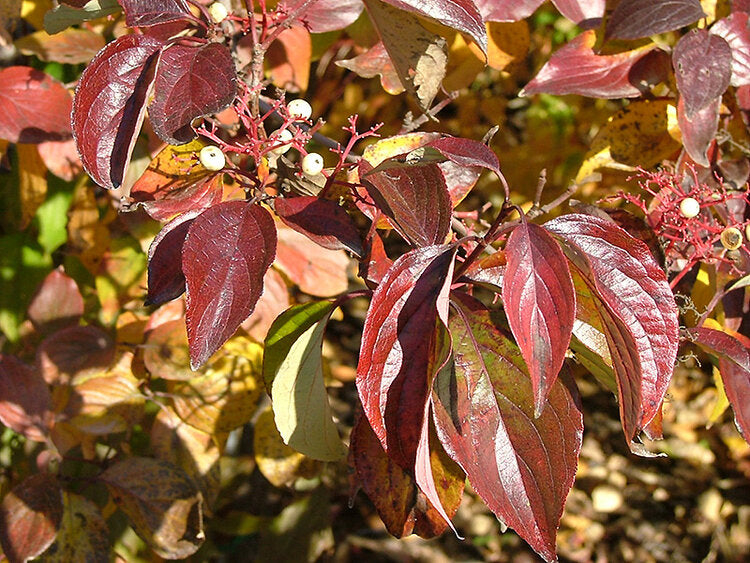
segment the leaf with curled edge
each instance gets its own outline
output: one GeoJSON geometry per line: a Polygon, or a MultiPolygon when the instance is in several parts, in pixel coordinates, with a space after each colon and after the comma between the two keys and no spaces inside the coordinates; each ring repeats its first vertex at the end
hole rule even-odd
{"type": "Polygon", "coordinates": [[[203,499],[195,484],[184,471],[169,462],[143,457],[131,457],[115,463],[99,475],[99,480],[106,485],[114,502],[129,518],[136,532],[159,556],[169,559],[185,558],[197,551],[205,538],[203,527],[203,499]]]}
{"type": "Polygon", "coordinates": [[[68,91],[60,82],[43,72],[24,66],[12,66],[0,70],[0,138],[15,143],[35,144],[45,141],[57,141],[70,138],[71,132],[69,117],[72,105],[71,97],[68,91]]]}
{"type": "Polygon", "coordinates": [[[270,214],[260,206],[242,201],[226,201],[204,211],[193,220],[183,246],[182,269],[186,279],[186,320],[192,368],[197,370],[227,340],[251,313],[263,290],[263,276],[274,260],[277,242],[276,228],[270,214]]]}
{"type": "Polygon", "coordinates": [[[487,38],[485,26],[481,14],[472,0],[383,0],[389,4],[404,11],[416,14],[420,16],[435,20],[449,28],[462,32],[471,37],[486,55],[487,49],[487,38]]]}
{"type": "Polygon", "coordinates": [[[730,85],[739,87],[750,83],[750,31],[748,27],[749,13],[737,11],[714,23],[709,30],[711,34],[717,35],[725,39],[730,46],[732,59],[730,85]]]}
{"type": "Polygon", "coordinates": [[[453,263],[457,248],[453,245],[435,245],[415,249],[401,256],[390,268],[375,291],[365,321],[357,371],[356,384],[365,414],[389,457],[405,469],[412,471],[421,435],[429,382],[435,373],[430,373],[437,344],[437,324],[447,318],[448,295],[453,269],[453,263]]]}
{"type": "Polygon", "coordinates": [[[560,371],[569,345],[576,313],[575,293],[567,261],[557,241],[541,227],[524,221],[512,231],[505,248],[507,263],[503,278],[503,303],[511,330],[517,342],[530,373],[534,395],[534,412],[537,417],[541,414],[548,394],[560,371]]]}
{"type": "Polygon", "coordinates": [[[710,33],[705,29],[695,29],[682,37],[675,46],[672,55],[677,87],[684,102],[685,113],[688,118],[692,118],[696,113],[707,107],[723,94],[729,85],[732,71],[732,49],[724,38],[710,33]]]}
{"type": "Polygon", "coordinates": [[[82,74],[78,84],[73,102],[72,127],[80,157],[86,171],[99,185],[111,189],[119,187],[122,183],[145,112],[147,99],[153,80],[153,66],[164,43],[148,36],[134,34],[122,36],[106,46],[92,61],[82,74]]]}
{"type": "Polygon", "coordinates": [[[689,331],[699,346],[719,358],[719,368],[725,392],[734,412],[736,425],[743,438],[750,443],[750,346],[747,338],[726,332],[703,327],[697,327],[689,331]]]}
{"type": "Polygon", "coordinates": [[[554,53],[537,74],[521,91],[521,96],[543,93],[558,95],[572,94],[609,99],[641,96],[641,91],[630,79],[630,71],[640,59],[656,48],[655,44],[649,45],[614,55],[599,55],[593,50],[596,40],[596,34],[592,29],[576,37],[554,53]]]}
{"type": "Polygon", "coordinates": [[[607,20],[605,35],[606,39],[637,39],[677,29],[691,24],[705,16],[699,0],[630,0],[618,4],[607,20]]]}
{"type": "Polygon", "coordinates": [[[175,145],[185,144],[197,137],[191,125],[194,119],[218,112],[229,106],[233,100],[237,91],[237,75],[231,53],[224,45],[217,43],[198,45],[173,44],[164,49],[159,57],[154,84],[154,99],[149,106],[149,118],[156,134],[167,143],[175,145]]]}
{"type": "Polygon", "coordinates": [[[666,275],[653,257],[645,243],[634,238],[615,224],[593,216],[570,214],[548,222],[543,226],[559,239],[564,252],[597,298],[595,302],[605,330],[618,384],[621,419],[628,442],[634,453],[645,454],[644,449],[635,441],[641,431],[657,413],[672,375],[679,341],[679,327],[678,312],[666,275]]]}
{"type": "Polygon", "coordinates": [[[538,419],[533,416],[533,389],[520,352],[508,334],[501,329],[493,313],[473,298],[463,297],[454,302],[449,325],[453,340],[454,370],[442,370],[435,379],[432,389],[433,412],[439,438],[448,453],[465,471],[472,487],[494,513],[517,532],[546,561],[555,561],[555,536],[566,498],[574,480],[582,439],[583,424],[581,408],[572,378],[560,377],[551,387],[546,408],[538,419]]]}
{"type": "Polygon", "coordinates": [[[45,442],[52,423],[52,398],[48,387],[40,373],[13,356],[5,354],[0,354],[0,422],[7,427],[33,441],[40,442],[45,442]]]}
{"type": "Polygon", "coordinates": [[[440,169],[436,163],[397,166],[376,172],[367,161],[363,160],[359,164],[360,181],[366,186],[367,191],[383,213],[391,220],[395,227],[407,240],[417,247],[443,243],[450,229],[452,205],[445,181],[440,169]]]}
{"type": "Polygon", "coordinates": [[[126,17],[126,24],[130,27],[146,27],[191,18],[191,13],[185,0],[118,0],[122,7],[126,17]]]}
{"type": "Polygon", "coordinates": [[[8,492],[0,503],[0,545],[8,561],[27,561],[36,557],[46,550],[54,541],[60,526],[63,514],[62,489],[54,476],[48,473],[40,473],[28,477],[8,492]]]}

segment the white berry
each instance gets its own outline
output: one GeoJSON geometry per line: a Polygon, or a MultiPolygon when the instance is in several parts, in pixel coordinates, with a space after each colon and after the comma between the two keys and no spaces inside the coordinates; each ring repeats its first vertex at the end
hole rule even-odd
{"type": "Polygon", "coordinates": [[[228,15],[228,10],[222,3],[217,1],[208,6],[208,10],[209,14],[214,22],[219,23],[226,19],[228,15]]]}
{"type": "Polygon", "coordinates": [[[696,199],[691,197],[687,197],[680,202],[680,211],[683,217],[690,219],[695,217],[699,214],[701,209],[700,204],[696,199]]]}
{"type": "Polygon", "coordinates": [[[223,169],[226,163],[226,159],[224,154],[218,147],[209,145],[202,148],[199,153],[199,158],[200,162],[207,170],[216,171],[223,169]]]}
{"type": "Polygon", "coordinates": [[[324,165],[323,157],[317,153],[309,153],[302,158],[301,167],[303,173],[308,176],[314,176],[322,172],[324,165]]]}
{"type": "Polygon", "coordinates": [[[296,99],[291,101],[287,105],[287,109],[290,115],[291,116],[296,118],[299,120],[306,120],[310,118],[312,114],[312,107],[306,100],[302,99],[296,99]]]}
{"type": "Polygon", "coordinates": [[[289,130],[285,129],[277,134],[272,140],[274,145],[278,145],[270,151],[272,154],[279,155],[286,153],[291,147],[290,141],[293,139],[293,135],[289,130]]]}

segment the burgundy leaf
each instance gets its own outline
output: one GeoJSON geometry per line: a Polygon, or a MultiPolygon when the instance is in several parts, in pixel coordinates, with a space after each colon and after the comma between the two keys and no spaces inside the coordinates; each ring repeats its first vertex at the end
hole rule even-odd
{"type": "Polygon", "coordinates": [[[368,193],[387,217],[392,220],[396,229],[411,243],[418,246],[424,246],[443,243],[450,229],[452,205],[445,181],[437,164],[406,165],[368,173],[374,169],[363,158],[359,165],[360,178],[368,193]]]}
{"type": "Polygon", "coordinates": [[[183,246],[182,269],[186,279],[186,321],[192,368],[197,370],[226,341],[252,312],[263,290],[263,276],[274,260],[277,240],[275,226],[269,213],[260,206],[241,201],[227,201],[205,210],[193,220],[183,246]]]}
{"type": "Polygon", "coordinates": [[[41,473],[30,476],[16,486],[5,496],[0,504],[0,545],[9,562],[24,562],[37,557],[53,543],[60,528],[63,512],[62,490],[54,476],[48,473],[41,473]]]}
{"type": "Polygon", "coordinates": [[[45,442],[47,433],[52,420],[51,415],[52,403],[51,394],[45,381],[39,373],[13,356],[0,354],[0,421],[9,428],[31,440],[39,442],[45,442]]]}
{"type": "Polygon", "coordinates": [[[545,0],[475,0],[475,4],[478,8],[483,17],[484,21],[500,21],[513,22],[522,20],[533,14],[536,10],[545,0]]]}
{"type": "Polygon", "coordinates": [[[48,333],[71,324],[76,324],[84,311],[84,304],[82,296],[75,281],[59,269],[55,269],[47,275],[32,299],[28,309],[28,316],[36,329],[44,333],[48,333]]]}
{"type": "Polygon", "coordinates": [[[318,198],[314,196],[303,196],[292,198],[277,198],[274,204],[275,210],[283,222],[291,228],[303,234],[323,247],[332,250],[348,250],[360,258],[363,254],[362,242],[360,236],[350,217],[343,208],[334,201],[318,198]]]}
{"type": "Polygon", "coordinates": [[[383,0],[397,8],[431,19],[435,20],[449,28],[465,33],[474,40],[485,54],[487,50],[487,35],[482,16],[472,0],[383,0]]]}
{"type": "Polygon", "coordinates": [[[529,369],[534,395],[535,416],[539,417],[544,407],[547,396],[562,366],[571,337],[576,309],[575,292],[565,256],[556,241],[540,226],[523,221],[511,234],[505,248],[507,264],[503,279],[503,302],[510,327],[529,369]]]}
{"type": "Polygon", "coordinates": [[[366,253],[368,260],[360,262],[360,269],[359,273],[360,277],[366,281],[370,287],[378,286],[394,262],[386,254],[382,239],[378,233],[374,232],[369,242],[369,246],[366,253]]]}
{"type": "Polygon", "coordinates": [[[124,11],[126,16],[126,24],[131,27],[144,27],[171,22],[181,19],[188,19],[191,15],[190,11],[184,0],[118,0],[124,11]]]}
{"type": "Polygon", "coordinates": [[[581,26],[582,25],[589,29],[598,25],[599,20],[604,16],[606,0],[552,0],[553,3],[563,16],[581,26]]]}
{"type": "Polygon", "coordinates": [[[629,0],[619,3],[608,19],[605,34],[607,38],[620,39],[636,39],[674,30],[693,23],[699,19],[705,17],[699,0],[629,0]]]}
{"type": "Polygon", "coordinates": [[[696,342],[702,347],[719,358],[719,369],[727,397],[734,411],[737,427],[746,441],[750,442],[750,350],[743,341],[732,335],[724,332],[707,328],[699,327],[689,331],[696,337],[696,342]]]}
{"type": "Polygon", "coordinates": [[[727,42],[720,36],[711,34],[705,29],[694,29],[680,39],[673,51],[673,63],[678,90],[685,101],[686,116],[691,119],[695,113],[707,107],[722,95],[730,83],[732,59],[731,48],[727,42]]]}
{"type": "Polygon", "coordinates": [[[575,386],[569,377],[559,378],[551,387],[546,408],[538,419],[533,416],[533,390],[520,352],[487,308],[469,297],[457,304],[457,314],[451,316],[449,325],[453,340],[455,370],[442,370],[433,383],[432,397],[435,421],[440,439],[447,452],[466,472],[471,486],[497,516],[514,529],[546,561],[555,561],[555,536],[566,498],[575,478],[577,462],[582,442],[583,420],[575,386]]]}
{"type": "MultiPolygon", "coordinates": [[[[363,4],[361,0],[315,0],[306,10],[300,19],[311,32],[319,33],[343,29],[355,21],[363,10],[363,4]]],[[[285,4],[289,13],[298,7],[305,0],[286,0],[285,4]]]]}
{"type": "Polygon", "coordinates": [[[70,94],[62,84],[44,72],[23,66],[13,66],[0,70],[0,138],[15,143],[39,143],[45,141],[63,140],[71,136],[70,117],[72,102],[70,94]]]}
{"type": "Polygon", "coordinates": [[[635,63],[655,48],[655,44],[614,55],[599,55],[593,50],[596,40],[596,33],[592,30],[581,34],[555,52],[530,83],[523,88],[520,95],[526,96],[538,93],[545,93],[557,95],[574,94],[609,99],[641,96],[641,90],[630,82],[630,72],[635,63]]]}
{"type": "Polygon", "coordinates": [[[159,59],[154,86],[155,96],[149,107],[149,118],[156,134],[167,143],[175,145],[185,144],[196,137],[191,125],[194,119],[223,110],[232,102],[237,90],[237,76],[231,54],[226,47],[218,43],[209,43],[201,46],[177,44],[171,45],[163,51],[159,59]]]}
{"type": "Polygon", "coordinates": [[[178,297],[185,292],[185,277],[182,270],[182,252],[186,236],[193,221],[200,211],[193,211],[179,216],[164,226],[150,245],[148,255],[148,295],[144,305],[160,305],[178,297]]]}
{"type": "Polygon", "coordinates": [[[436,348],[437,324],[447,317],[448,294],[456,249],[453,245],[438,245],[415,249],[401,256],[389,270],[374,293],[364,326],[356,383],[366,416],[390,458],[407,470],[413,470],[417,447],[420,440],[429,383],[434,374],[430,372],[436,348]]]}
{"type": "Polygon", "coordinates": [[[153,170],[149,167],[133,186],[130,195],[133,200],[133,204],[142,205],[148,215],[159,221],[168,221],[183,212],[206,209],[220,202],[223,195],[223,181],[222,174],[198,172],[186,175],[172,176],[159,171],[153,170]]]}
{"type": "Polygon", "coordinates": [[[677,113],[679,127],[682,137],[682,142],[686,151],[695,162],[701,166],[709,167],[708,150],[715,137],[718,126],[721,100],[719,96],[706,106],[689,117],[685,109],[684,97],[679,97],[677,113]]]}
{"type": "Polygon", "coordinates": [[[717,35],[726,40],[730,47],[732,59],[731,68],[731,86],[741,86],[750,83],[750,31],[748,27],[748,14],[744,12],[735,12],[716,22],[710,29],[710,33],[717,35]]]}
{"type": "Polygon", "coordinates": [[[486,145],[480,142],[469,139],[445,136],[428,143],[426,146],[434,148],[450,161],[462,167],[481,167],[486,168],[501,176],[500,165],[499,161],[495,153],[486,145]]]}
{"type": "Polygon", "coordinates": [[[114,344],[109,336],[98,327],[90,326],[72,326],[59,331],[49,336],[42,342],[37,350],[37,365],[47,383],[65,383],[75,375],[84,372],[99,372],[108,368],[113,362],[115,353],[114,344]]]}
{"type": "Polygon", "coordinates": [[[123,36],[108,44],[92,61],[82,74],[77,87],[73,105],[72,124],[74,137],[85,169],[98,184],[110,189],[118,187],[122,182],[144,115],[147,98],[153,78],[153,65],[163,43],[155,38],[134,34],[123,36]]]}
{"type": "Polygon", "coordinates": [[[564,252],[578,268],[592,291],[601,302],[601,313],[609,329],[608,339],[618,381],[621,414],[626,436],[632,448],[637,435],[655,415],[662,401],[672,374],[678,346],[678,311],[664,271],[659,266],[645,243],[632,237],[625,231],[613,223],[594,216],[572,214],[555,219],[545,224],[547,230],[562,238],[564,252]],[[624,359],[618,363],[618,356],[624,359]]]}

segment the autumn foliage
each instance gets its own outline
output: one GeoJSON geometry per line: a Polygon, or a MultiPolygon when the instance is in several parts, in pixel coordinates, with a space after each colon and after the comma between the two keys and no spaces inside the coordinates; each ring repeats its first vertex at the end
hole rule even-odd
{"type": "MultiPolygon", "coordinates": [[[[530,20],[543,2],[494,0],[245,0],[62,0],[27,22],[47,29],[25,34],[10,15],[2,38],[27,58],[0,70],[0,146],[16,175],[5,183],[0,308],[0,421],[14,439],[27,441],[26,467],[11,472],[0,505],[0,545],[8,560],[109,560],[114,535],[120,557],[146,550],[166,559],[212,556],[212,520],[228,493],[248,486],[226,480],[226,465],[241,466],[240,442],[252,436],[252,461],[268,481],[281,488],[313,481],[317,491],[284,509],[302,535],[328,516],[324,488],[362,489],[391,535],[433,537],[452,529],[466,486],[545,561],[557,560],[557,530],[578,469],[585,423],[577,380],[591,375],[616,397],[624,442],[638,456],[661,456],[663,407],[676,365],[691,353],[716,364],[716,383],[746,441],[750,435],[749,244],[750,3],[707,9],[697,0],[553,1],[556,19],[572,30],[518,88],[508,90],[509,78],[529,61],[530,20]],[[452,134],[438,120],[460,107],[462,92],[501,90],[505,99],[554,101],[558,95],[593,98],[610,112],[573,168],[550,182],[533,169],[536,186],[517,185],[519,164],[504,155],[495,127],[478,135],[452,134]],[[318,81],[332,89],[359,81],[378,93],[378,113],[364,99],[350,114],[314,111],[344,102],[321,86],[311,106],[301,101],[318,81]],[[411,113],[392,117],[404,126],[377,122],[403,91],[411,113]]],[[[266,535],[274,528],[256,522],[247,529],[266,535]]]]}

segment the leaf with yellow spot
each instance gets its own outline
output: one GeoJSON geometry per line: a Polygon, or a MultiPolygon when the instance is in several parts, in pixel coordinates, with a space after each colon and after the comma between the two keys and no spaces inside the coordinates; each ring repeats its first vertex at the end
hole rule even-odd
{"type": "Polygon", "coordinates": [[[230,340],[225,344],[217,358],[209,364],[203,373],[187,381],[170,381],[168,388],[173,398],[175,410],[182,420],[198,429],[211,434],[228,432],[250,421],[257,408],[263,389],[261,376],[262,346],[241,335],[230,340]]]}
{"type": "Polygon", "coordinates": [[[265,478],[276,487],[291,486],[298,477],[310,477],[316,473],[319,466],[318,462],[307,457],[285,444],[274,423],[274,415],[269,405],[260,415],[254,425],[254,449],[257,466],[265,478]]]}
{"type": "Polygon", "coordinates": [[[63,511],[59,529],[54,542],[41,556],[41,560],[47,563],[66,563],[72,561],[103,562],[109,561],[111,551],[109,541],[109,529],[97,505],[84,497],[74,493],[63,491],[63,511]]]}
{"type": "Polygon", "coordinates": [[[675,138],[679,130],[677,125],[676,108],[672,103],[666,100],[639,100],[631,103],[611,117],[594,139],[576,178],[576,182],[581,183],[591,176],[600,168],[608,168],[632,171],[637,166],[648,168],[671,156],[680,149],[680,144],[675,138]]]}
{"type": "Polygon", "coordinates": [[[26,228],[39,207],[44,202],[47,192],[46,166],[40,156],[36,145],[30,144],[17,144],[16,148],[19,162],[19,196],[21,207],[21,229],[26,228]]]}

